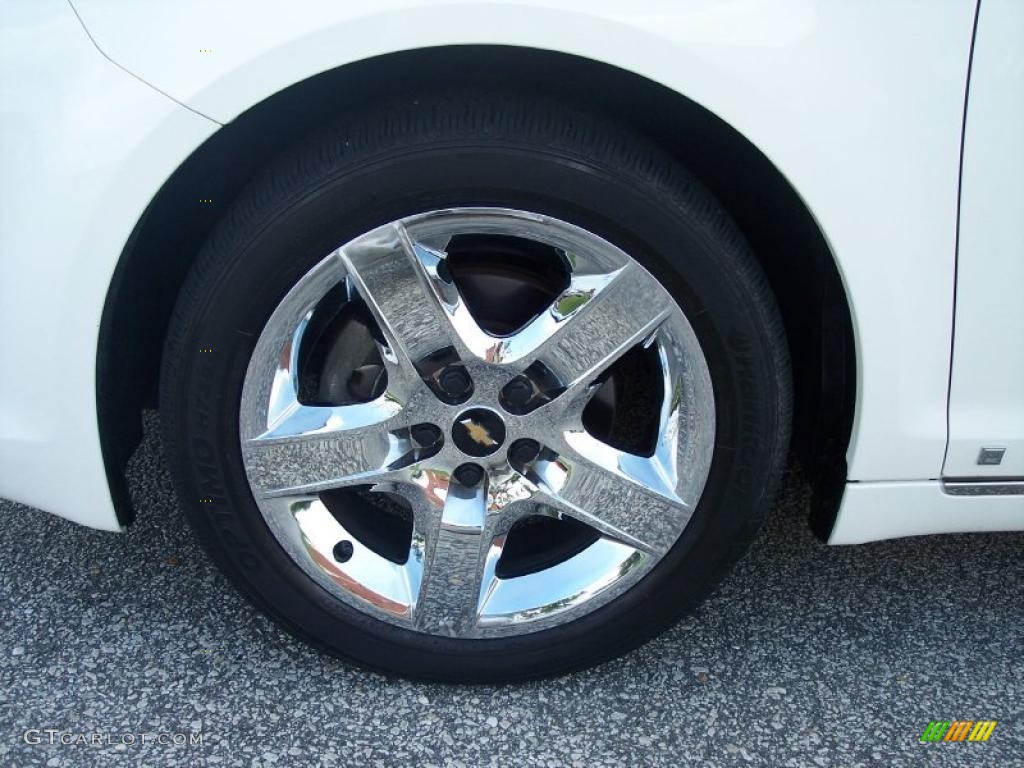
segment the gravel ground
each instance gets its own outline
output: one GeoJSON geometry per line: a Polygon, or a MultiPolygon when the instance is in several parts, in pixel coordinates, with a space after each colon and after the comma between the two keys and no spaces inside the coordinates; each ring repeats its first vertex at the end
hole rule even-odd
{"type": "Polygon", "coordinates": [[[509,687],[455,687],[412,683],[365,672],[315,653],[255,613],[204,559],[178,509],[156,437],[150,434],[131,464],[140,520],[126,536],[95,532],[13,503],[1,502],[0,557],[0,766],[161,765],[315,766],[386,765],[446,766],[765,765],[779,766],[1024,765],[1024,589],[1021,534],[931,537],[838,549],[819,545],[806,528],[807,489],[794,472],[788,476],[775,512],[747,558],[696,615],[628,657],[567,678],[509,687]],[[995,719],[1000,722],[988,743],[919,743],[919,736],[930,719],[995,719]],[[25,729],[57,729],[65,733],[152,734],[145,744],[87,745],[25,744],[25,729]],[[203,745],[165,746],[152,741],[159,733],[202,733],[203,745]]]}

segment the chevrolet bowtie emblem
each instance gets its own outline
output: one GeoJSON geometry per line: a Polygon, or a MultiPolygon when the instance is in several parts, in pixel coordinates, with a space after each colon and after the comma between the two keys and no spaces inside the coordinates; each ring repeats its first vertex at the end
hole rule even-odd
{"type": "Polygon", "coordinates": [[[466,418],[459,422],[466,430],[472,440],[484,447],[492,447],[498,445],[487,429],[472,419],[466,418]]]}

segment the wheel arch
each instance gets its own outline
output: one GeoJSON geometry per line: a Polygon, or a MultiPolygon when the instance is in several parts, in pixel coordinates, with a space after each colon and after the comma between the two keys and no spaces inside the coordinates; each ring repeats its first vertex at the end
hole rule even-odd
{"type": "Polygon", "coordinates": [[[617,118],[649,136],[680,160],[724,205],[744,233],[765,270],[782,311],[793,362],[795,390],[794,445],[816,493],[810,523],[819,535],[828,536],[846,478],[846,453],[852,429],[856,379],[853,323],[845,290],[829,244],[809,208],[778,168],[752,143],[710,111],[677,92],[648,79],[607,64],[562,53],[505,46],[451,46],[393,53],[348,64],[301,81],[254,105],[211,136],[184,161],[158,191],[138,221],[120,257],[105,302],[100,327],[97,364],[97,410],[104,461],[115,507],[122,524],[134,519],[124,468],[141,435],[141,410],[155,405],[164,335],[182,283],[200,247],[241,190],[278,153],[325,120],[380,97],[382,91],[397,97],[457,86],[484,88],[502,87],[564,99],[617,118]]]}

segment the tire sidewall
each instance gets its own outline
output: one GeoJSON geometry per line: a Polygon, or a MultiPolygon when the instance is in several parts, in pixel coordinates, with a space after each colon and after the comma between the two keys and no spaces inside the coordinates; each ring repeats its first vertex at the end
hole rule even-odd
{"type": "Polygon", "coordinates": [[[332,652],[374,667],[414,676],[462,680],[509,679],[557,673],[619,654],[663,629],[706,594],[758,529],[785,452],[784,379],[763,308],[751,300],[750,255],[692,179],[684,176],[670,185],[554,146],[465,140],[396,148],[332,168],[251,209],[247,221],[217,234],[201,258],[207,262],[202,281],[189,286],[193,301],[174,318],[176,344],[169,345],[162,400],[172,470],[190,520],[208,550],[245,594],[299,635],[332,652]],[[292,561],[271,534],[251,494],[240,455],[238,416],[242,383],[256,339],[282,297],[315,264],[345,242],[389,221],[433,210],[462,206],[501,206],[557,217],[605,238],[639,261],[671,292],[695,330],[709,366],[715,395],[716,425],[714,456],[704,492],[690,523],[669,553],[630,591],[574,622],[522,636],[477,640],[450,639],[419,634],[373,619],[327,594],[292,561]],[[679,195],[679,188],[696,188],[694,196],[679,195]]]}

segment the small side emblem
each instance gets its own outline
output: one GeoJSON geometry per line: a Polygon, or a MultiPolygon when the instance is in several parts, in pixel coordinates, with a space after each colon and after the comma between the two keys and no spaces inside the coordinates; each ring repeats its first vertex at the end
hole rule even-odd
{"type": "Polygon", "coordinates": [[[979,453],[977,461],[977,465],[1000,465],[1006,450],[1006,447],[982,447],[979,453]]]}

